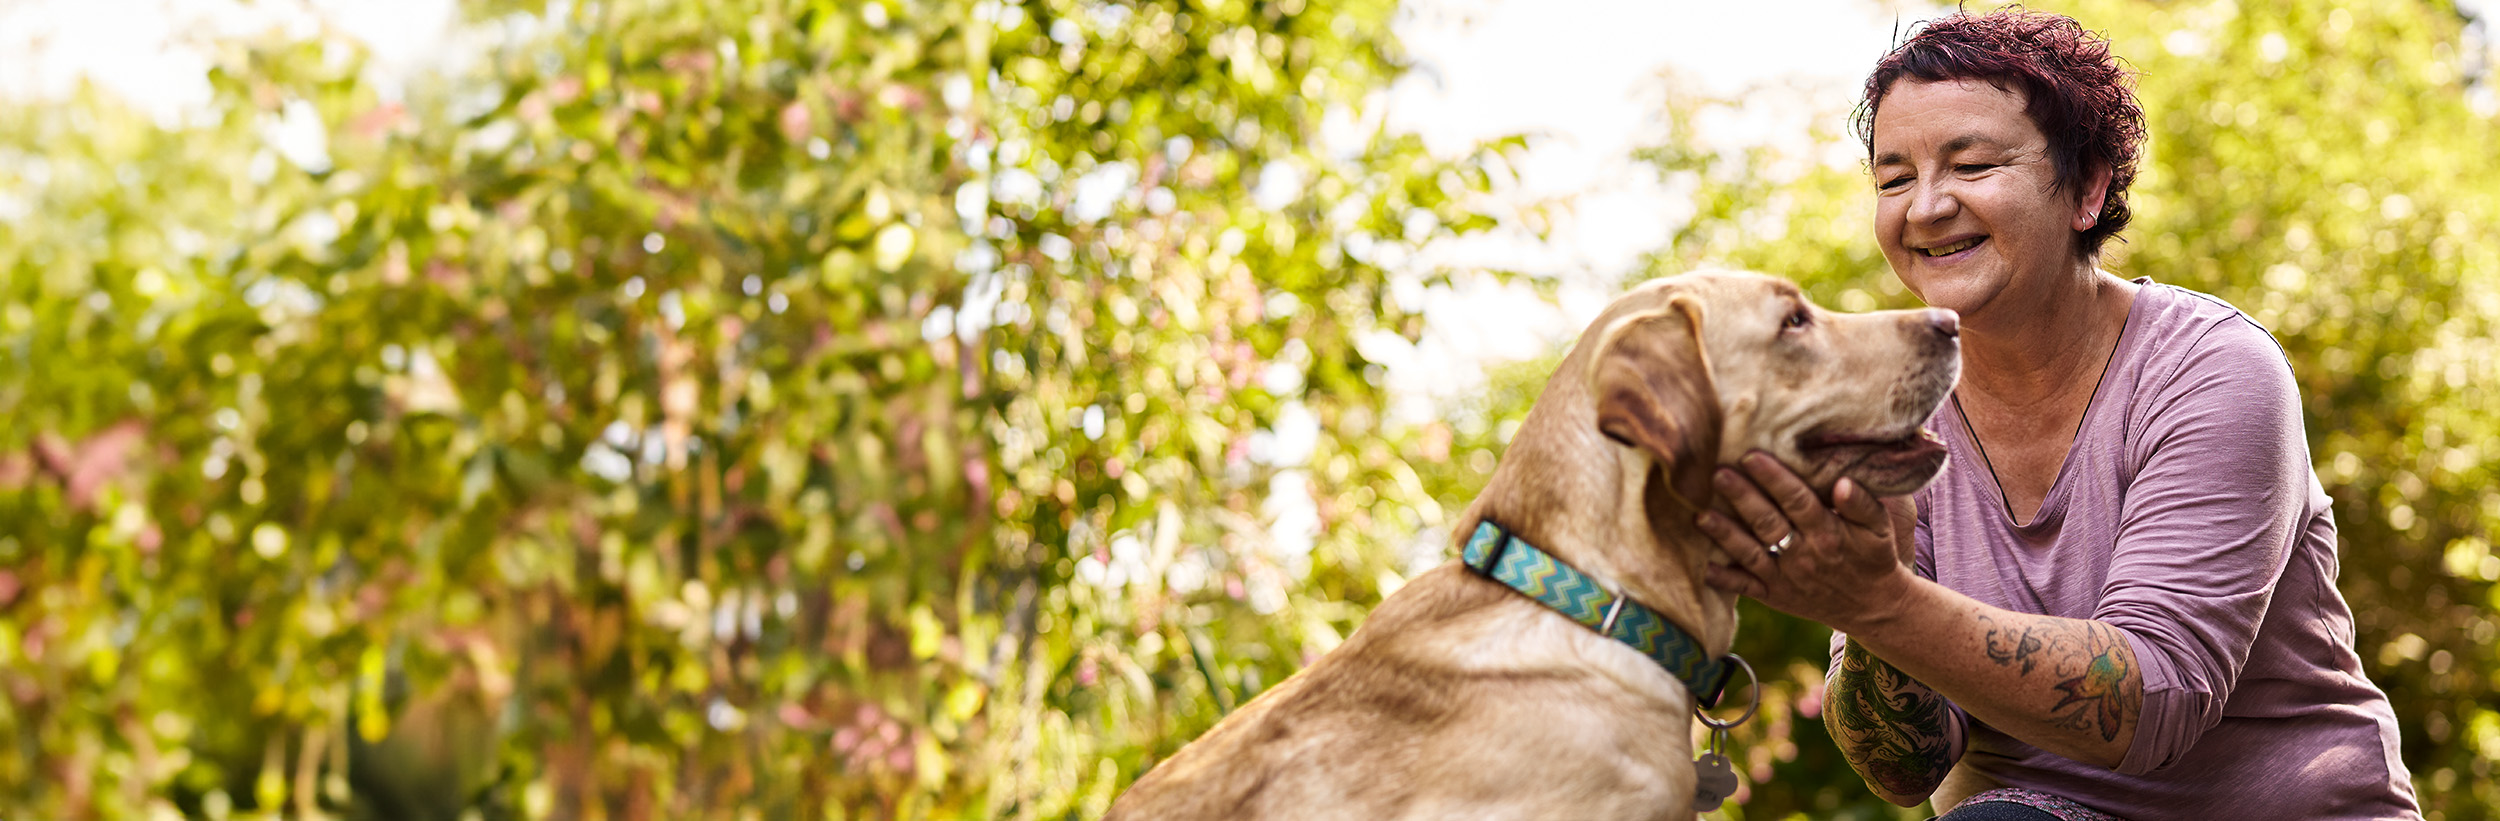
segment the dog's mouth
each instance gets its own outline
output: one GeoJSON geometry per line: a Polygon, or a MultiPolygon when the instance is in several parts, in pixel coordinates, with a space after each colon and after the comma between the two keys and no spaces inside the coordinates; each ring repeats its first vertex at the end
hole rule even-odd
{"type": "Polygon", "coordinates": [[[1828,465],[1834,471],[1833,478],[1845,476],[1878,495],[1895,495],[1916,491],[1940,471],[1947,457],[1944,443],[1934,432],[1914,425],[1905,431],[1812,433],[1798,439],[1799,452],[1810,462],[1828,465]]]}

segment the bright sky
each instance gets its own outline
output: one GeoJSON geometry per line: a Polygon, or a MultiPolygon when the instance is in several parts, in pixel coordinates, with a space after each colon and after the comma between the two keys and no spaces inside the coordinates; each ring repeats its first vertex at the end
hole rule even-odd
{"type": "MultiPolygon", "coordinates": [[[[1812,126],[1836,133],[1865,71],[1891,44],[1895,17],[1869,0],[1806,0],[1786,3],[1662,2],[1655,0],[1430,0],[1411,3],[1399,33],[1420,66],[1389,94],[1389,123],[1421,134],[1438,151],[1456,152],[1475,141],[1517,133],[1532,135],[1517,187],[1500,192],[1496,212],[1546,202],[1559,206],[1547,241],[1513,221],[1490,233],[1428,248],[1418,263],[1460,270],[1494,268],[1553,278],[1561,283],[1558,304],[1547,304],[1522,282],[1505,287],[1488,276],[1457,276],[1453,287],[1426,291],[1427,335],[1412,346],[1391,336],[1366,341],[1365,354],[1388,365],[1402,420],[1432,419],[1436,403],[1480,388],[1484,362],[1537,356],[1578,332],[1603,306],[1645,253],[1661,249],[1690,210],[1688,197],[1630,154],[1665,137],[1662,113],[1670,87],[1746,101],[1738,116],[1700,121],[1704,139],[1717,144],[1772,144],[1797,153],[1812,151],[1812,126]]],[[[1902,18],[1903,25],[1935,12],[1902,18]]]]}
{"type": "Polygon", "coordinates": [[[454,22],[454,0],[117,0],[0,0],[0,98],[63,97],[84,77],[169,121],[210,100],[208,44],[214,39],[280,28],[296,35],[310,35],[327,26],[367,43],[383,78],[399,76],[428,67],[454,22]]]}

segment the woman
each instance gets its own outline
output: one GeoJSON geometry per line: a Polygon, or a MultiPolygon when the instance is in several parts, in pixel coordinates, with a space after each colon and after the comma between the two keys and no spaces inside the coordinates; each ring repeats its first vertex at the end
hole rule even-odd
{"type": "Polygon", "coordinates": [[[1858,119],[1875,184],[1876,238],[1898,278],[1927,304],[1959,312],[1965,371],[1954,397],[1930,424],[1950,452],[1950,469],[1913,499],[1878,499],[1844,481],[1826,505],[1793,474],[1758,453],[1716,477],[1735,515],[1704,514],[1699,524],[1727,549],[1732,564],[1709,569],[1710,582],[1836,629],[1825,723],[1872,790],[1905,807],[1932,797],[1947,819],[2418,818],[2389,703],[2359,669],[2349,609],[2336,589],[2336,545],[2329,501],[2311,471],[2287,360],[2266,331],[2219,299],[2098,269],[2099,249],[2129,221],[2126,199],[2144,134],[2141,112],[2108,44],[2062,16],[2014,10],[1935,20],[1883,58],[1868,81],[1858,119]]]}

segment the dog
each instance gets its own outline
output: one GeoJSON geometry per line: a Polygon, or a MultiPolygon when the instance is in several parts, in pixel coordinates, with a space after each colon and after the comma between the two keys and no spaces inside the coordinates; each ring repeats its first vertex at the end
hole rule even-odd
{"type": "Polygon", "coordinates": [[[1216,819],[1691,819],[1696,778],[1691,726],[1696,707],[1717,695],[1709,677],[1690,685],[1652,656],[1487,574],[1484,555],[1534,547],[1593,582],[1612,630],[1623,607],[1643,608],[1682,632],[1704,663],[1726,655],[1735,631],[1735,596],[1703,585],[1703,564],[1728,558],[1693,522],[1715,499],[1710,474],[1755,449],[1778,457],[1826,497],[1844,475],[1881,497],[1923,488],[1944,465],[1942,444],[1921,428],[1959,378],[1957,319],[1937,309],[1842,314],[1819,309],[1788,281],[1742,272],[1703,272],[1651,280],[1615,300],[1589,327],[1551,377],[1483,492],[1457,520],[1453,537],[1463,557],[1421,574],[1384,601],[1343,645],[1248,703],[1134,783],[1109,811],[1109,821],[1216,819]]]}

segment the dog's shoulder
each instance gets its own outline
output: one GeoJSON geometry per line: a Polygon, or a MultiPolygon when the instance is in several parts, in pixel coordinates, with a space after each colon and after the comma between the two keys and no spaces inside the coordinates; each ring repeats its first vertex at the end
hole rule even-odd
{"type": "Polygon", "coordinates": [[[1531,752],[1480,746],[1477,740],[1589,733],[1623,724],[1623,710],[1680,715],[1626,694],[1617,674],[1591,661],[1587,644],[1605,640],[1454,563],[1417,575],[1377,608],[1342,646],[1252,701],[1138,781],[1115,807],[1111,819],[1308,818],[1312,807],[1329,807],[1362,818],[1434,816],[1433,807],[1469,806],[1475,775],[1489,761],[1508,761],[1494,770],[1530,766],[1513,760],[1531,752]]]}
{"type": "Polygon", "coordinates": [[[1464,671],[1452,669],[1438,655],[1441,644],[1476,627],[1488,609],[1500,610],[1506,592],[1474,578],[1454,563],[1417,576],[1377,607],[1347,641],[1305,669],[1263,693],[1137,781],[1114,807],[1108,819],[1266,818],[1295,807],[1346,805],[1312,801],[1315,796],[1337,794],[1342,801],[1394,799],[1397,788],[1347,781],[1385,749],[1400,746],[1393,739],[1432,736],[1446,727],[1463,707],[1464,671]]]}

